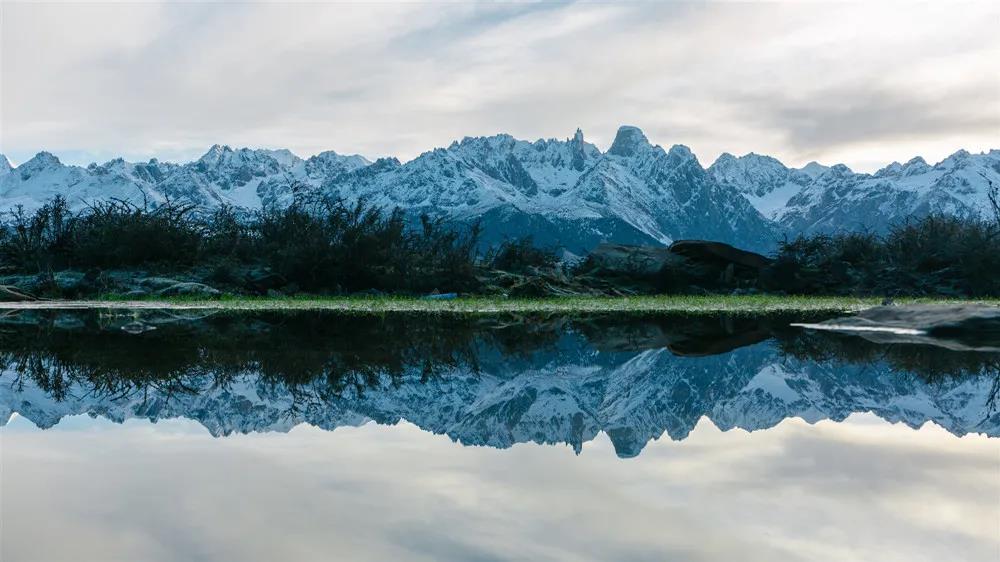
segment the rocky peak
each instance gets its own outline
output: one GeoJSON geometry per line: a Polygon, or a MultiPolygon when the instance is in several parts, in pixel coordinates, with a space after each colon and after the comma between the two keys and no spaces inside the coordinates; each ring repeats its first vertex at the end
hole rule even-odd
{"type": "Polygon", "coordinates": [[[374,171],[381,171],[399,168],[401,165],[400,161],[395,157],[383,157],[378,159],[369,167],[374,171]]]}
{"type": "Polygon", "coordinates": [[[670,162],[675,165],[681,165],[692,162],[696,164],[698,163],[697,158],[687,145],[675,144],[667,152],[667,157],[670,162]]]}
{"type": "Polygon", "coordinates": [[[98,174],[121,173],[125,173],[130,165],[122,158],[120,157],[108,161],[102,164],[92,163],[87,166],[88,172],[98,174]]]}
{"type": "Polygon", "coordinates": [[[232,148],[227,145],[214,144],[199,160],[201,162],[217,162],[224,154],[233,152],[232,148]]]}
{"type": "Polygon", "coordinates": [[[737,157],[725,152],[709,167],[708,172],[711,177],[722,184],[731,187],[744,194],[761,197],[780,188],[792,179],[792,171],[774,157],[755,154],[753,152],[737,157]]]}
{"type": "Polygon", "coordinates": [[[910,176],[923,173],[931,169],[923,158],[918,156],[913,158],[904,164],[898,162],[894,162],[887,166],[877,171],[873,177],[883,178],[890,177],[896,178],[910,176]]]}
{"type": "Polygon", "coordinates": [[[737,164],[738,158],[734,155],[728,152],[723,152],[710,167],[710,169],[724,169],[729,168],[737,164]]]}
{"type": "Polygon", "coordinates": [[[307,161],[318,162],[349,162],[357,164],[359,166],[371,164],[368,160],[359,155],[343,155],[333,151],[324,151],[309,158],[307,161]]]}
{"type": "Polygon", "coordinates": [[[911,176],[925,173],[932,169],[922,157],[918,156],[908,161],[903,167],[903,176],[911,176]]]}
{"type": "Polygon", "coordinates": [[[751,152],[738,158],[728,152],[722,154],[709,168],[713,175],[719,179],[735,180],[740,178],[751,180],[763,176],[786,175],[788,170],[782,163],[773,157],[760,155],[751,152]]]}
{"type": "Polygon", "coordinates": [[[586,164],[586,157],[584,137],[582,130],[578,128],[575,133],[570,142],[571,156],[571,167],[577,171],[584,171],[586,164]]]}
{"type": "Polygon", "coordinates": [[[831,166],[828,171],[832,174],[837,177],[841,177],[853,175],[854,173],[849,167],[843,164],[836,164],[831,166]]]}
{"type": "Polygon", "coordinates": [[[804,173],[808,176],[814,179],[825,173],[830,168],[813,160],[798,170],[804,173]]]}
{"type": "Polygon", "coordinates": [[[13,167],[10,162],[4,154],[0,154],[0,175],[6,174],[11,171],[13,167]]]}
{"type": "Polygon", "coordinates": [[[607,154],[624,157],[631,157],[652,147],[644,134],[639,128],[632,126],[621,126],[618,130],[615,138],[607,154]]]}
{"type": "Polygon", "coordinates": [[[496,150],[509,151],[517,141],[511,135],[502,133],[497,135],[489,136],[464,137],[459,141],[453,141],[448,148],[449,151],[464,149],[468,150],[483,151],[496,150]]]}
{"type": "Polygon", "coordinates": [[[269,157],[285,167],[292,167],[303,160],[288,149],[264,149],[252,152],[263,154],[269,157]]]}
{"type": "Polygon", "coordinates": [[[950,170],[963,167],[971,161],[971,154],[966,150],[960,149],[933,167],[942,170],[950,170]]]}
{"type": "Polygon", "coordinates": [[[29,171],[33,172],[48,168],[59,167],[63,165],[57,157],[49,152],[43,151],[38,153],[32,158],[17,168],[18,170],[25,171],[29,171]]]}

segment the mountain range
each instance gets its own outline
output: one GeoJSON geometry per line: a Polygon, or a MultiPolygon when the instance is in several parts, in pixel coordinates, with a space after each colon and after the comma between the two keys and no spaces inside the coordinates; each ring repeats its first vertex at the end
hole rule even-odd
{"type": "Polygon", "coordinates": [[[117,198],[155,205],[169,201],[193,203],[206,210],[225,204],[252,209],[287,205],[316,194],[335,196],[350,201],[361,199],[384,208],[400,207],[413,219],[424,213],[458,224],[481,223],[485,245],[520,235],[532,235],[537,243],[581,254],[603,241],[661,245],[685,238],[713,239],[756,250],[771,250],[783,236],[865,229],[880,232],[901,221],[933,212],[982,217],[989,209],[987,195],[991,185],[1000,185],[1000,149],[978,154],[959,151],[932,167],[919,157],[904,164],[894,163],[873,174],[856,173],[843,165],[825,166],[813,162],[800,169],[787,167],[774,158],[753,153],[738,157],[726,153],[706,169],[686,146],[675,145],[667,149],[652,144],[637,127],[622,126],[606,153],[585,140],[581,130],[565,140],[522,141],[507,135],[465,138],[404,163],[394,158],[369,159],[327,151],[304,160],[287,150],[248,149],[214,145],[197,161],[179,164],[151,160],[139,164],[118,159],[85,167],[63,165],[56,156],[44,151],[14,168],[0,155],[0,208],[36,208],[57,195],[63,195],[74,209],[102,199],[117,198]]]}

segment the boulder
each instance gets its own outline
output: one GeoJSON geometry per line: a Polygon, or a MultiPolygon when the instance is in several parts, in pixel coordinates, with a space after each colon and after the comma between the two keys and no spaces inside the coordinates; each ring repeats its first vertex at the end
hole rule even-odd
{"type": "Polygon", "coordinates": [[[182,283],[180,280],[162,277],[155,277],[140,278],[137,282],[139,286],[148,291],[160,291],[182,283]]]}
{"type": "Polygon", "coordinates": [[[256,294],[266,294],[279,289],[287,284],[287,280],[279,274],[263,270],[257,270],[249,273],[245,278],[244,285],[247,290],[256,294]]]}
{"type": "Polygon", "coordinates": [[[97,285],[86,273],[77,271],[62,271],[53,274],[51,278],[51,284],[57,288],[59,294],[65,297],[76,297],[97,292],[97,285]]]}
{"type": "Polygon", "coordinates": [[[772,259],[760,254],[740,249],[725,243],[701,240],[677,240],[669,246],[668,252],[685,258],[696,264],[711,265],[723,270],[728,267],[742,267],[760,271],[772,264],[772,259]]]}
{"type": "Polygon", "coordinates": [[[39,282],[41,276],[35,275],[7,275],[5,276],[0,276],[0,286],[8,287],[12,287],[25,294],[39,294],[44,287],[39,282]]]}
{"type": "Polygon", "coordinates": [[[221,295],[220,291],[210,286],[201,283],[191,282],[179,282],[157,291],[157,294],[161,296],[186,296],[209,297],[217,297],[221,295]]]}
{"type": "Polygon", "coordinates": [[[601,243],[588,255],[588,269],[597,269],[606,274],[651,276],[656,274],[668,263],[678,261],[676,256],[667,248],[663,247],[643,246],[636,246],[608,243],[601,243]]]}

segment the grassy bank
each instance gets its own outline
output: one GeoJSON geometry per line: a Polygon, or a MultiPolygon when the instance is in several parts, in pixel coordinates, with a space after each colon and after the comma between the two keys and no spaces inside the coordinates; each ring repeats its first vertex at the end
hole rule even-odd
{"type": "MultiPolygon", "coordinates": [[[[129,300],[113,296],[92,300],[43,301],[0,303],[0,310],[50,308],[123,308],[146,309],[153,308],[208,309],[240,311],[325,310],[365,314],[371,313],[411,312],[457,314],[481,314],[531,312],[576,313],[740,313],[745,314],[787,312],[853,312],[879,305],[882,299],[875,298],[755,295],[737,296],[706,296],[663,295],[623,297],[567,297],[524,299],[472,297],[449,300],[432,300],[410,297],[224,297],[212,300],[179,297],[142,300],[129,300]]],[[[961,300],[917,298],[913,299],[897,299],[897,304],[916,303],[957,304],[980,303],[1000,306],[1000,299],[978,300],[961,300]]]]}

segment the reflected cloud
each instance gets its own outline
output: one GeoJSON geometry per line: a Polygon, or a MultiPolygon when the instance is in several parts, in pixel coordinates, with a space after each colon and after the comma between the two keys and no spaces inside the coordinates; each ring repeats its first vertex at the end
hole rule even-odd
{"type": "Polygon", "coordinates": [[[804,560],[835,561],[876,558],[890,560],[988,559],[997,546],[995,527],[1000,515],[995,500],[1000,483],[983,469],[1000,454],[996,441],[975,435],[960,439],[932,427],[917,430],[853,417],[842,423],[822,422],[814,426],[792,418],[765,432],[721,431],[702,420],[684,442],[661,440],[650,445],[641,457],[622,463],[602,433],[578,459],[568,449],[520,445],[502,451],[484,447],[464,447],[405,422],[391,427],[373,424],[329,432],[303,425],[285,434],[250,434],[219,440],[172,426],[193,425],[184,421],[113,423],[90,419],[91,432],[20,430],[4,432],[4,556],[21,561],[88,558],[158,560],[212,558],[250,560],[406,559],[449,560],[530,558],[536,560],[804,560]],[[51,450],[62,451],[61,462],[50,462],[51,450]],[[922,465],[935,451],[934,470],[922,465]]]}

